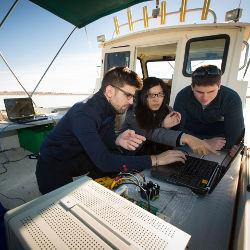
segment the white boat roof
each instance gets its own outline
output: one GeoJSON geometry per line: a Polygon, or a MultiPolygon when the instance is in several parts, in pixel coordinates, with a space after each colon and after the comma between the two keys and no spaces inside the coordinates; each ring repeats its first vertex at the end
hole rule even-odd
{"type": "Polygon", "coordinates": [[[142,30],[137,32],[130,33],[125,35],[119,36],[104,42],[104,43],[100,45],[100,47],[104,47],[112,45],[114,43],[118,43],[126,41],[133,40],[137,38],[160,34],[168,32],[192,31],[203,30],[205,29],[209,30],[219,28],[233,29],[238,28],[236,29],[241,28],[245,29],[244,36],[244,40],[247,41],[250,37],[250,23],[244,23],[240,22],[234,23],[235,22],[232,22],[228,23],[219,23],[197,24],[180,24],[172,26],[166,26],[157,28],[147,29],[142,30]]]}

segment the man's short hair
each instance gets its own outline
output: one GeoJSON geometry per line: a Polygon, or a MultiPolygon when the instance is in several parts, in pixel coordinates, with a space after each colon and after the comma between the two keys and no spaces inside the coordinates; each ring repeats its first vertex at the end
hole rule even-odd
{"type": "Polygon", "coordinates": [[[111,68],[104,76],[100,90],[104,93],[106,89],[107,86],[110,85],[117,87],[122,87],[127,84],[131,86],[137,87],[135,88],[139,90],[142,88],[143,84],[143,82],[139,75],[134,72],[127,67],[113,67],[115,68],[111,68]]]}
{"type": "Polygon", "coordinates": [[[195,85],[202,86],[208,86],[215,85],[215,84],[219,85],[221,81],[221,71],[217,66],[213,65],[205,65],[198,67],[192,74],[192,85],[195,86],[195,85]]]}

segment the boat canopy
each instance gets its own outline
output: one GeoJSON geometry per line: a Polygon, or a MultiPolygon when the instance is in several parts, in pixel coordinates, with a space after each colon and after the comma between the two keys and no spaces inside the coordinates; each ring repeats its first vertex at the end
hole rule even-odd
{"type": "Polygon", "coordinates": [[[67,21],[77,27],[81,28],[94,21],[100,18],[118,11],[127,8],[131,6],[146,1],[144,0],[110,0],[106,1],[100,0],[58,0],[29,0],[36,4],[54,14],[67,21]]]}

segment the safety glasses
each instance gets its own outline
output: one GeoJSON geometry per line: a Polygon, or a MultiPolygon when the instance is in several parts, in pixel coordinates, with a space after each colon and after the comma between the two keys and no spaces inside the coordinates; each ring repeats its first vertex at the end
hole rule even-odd
{"type": "Polygon", "coordinates": [[[111,86],[117,89],[126,95],[127,99],[130,100],[133,98],[133,103],[135,100],[135,96],[132,94],[116,86],[112,85],[111,86]]]}
{"type": "Polygon", "coordinates": [[[193,71],[193,75],[194,77],[199,76],[205,76],[206,74],[210,76],[214,76],[221,75],[221,71],[218,69],[201,69],[201,70],[194,72],[193,71]]]}
{"type": "Polygon", "coordinates": [[[157,97],[162,98],[166,95],[165,94],[164,92],[158,92],[160,93],[156,93],[152,94],[154,93],[150,93],[146,96],[151,99],[152,99],[157,97]]]}

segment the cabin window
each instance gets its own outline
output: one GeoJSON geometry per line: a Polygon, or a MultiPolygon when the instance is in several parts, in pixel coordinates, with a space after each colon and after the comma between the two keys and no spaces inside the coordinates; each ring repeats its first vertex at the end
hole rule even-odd
{"type": "Polygon", "coordinates": [[[150,45],[152,46],[136,47],[137,57],[141,62],[143,74],[144,78],[149,77],[156,77],[162,79],[165,83],[168,89],[167,103],[169,102],[171,91],[172,81],[174,73],[175,67],[175,62],[177,46],[177,43],[166,43],[168,44],[150,45]]]}
{"type": "Polygon", "coordinates": [[[216,65],[217,67],[221,69],[222,73],[224,73],[225,69],[230,39],[228,35],[224,34],[223,35],[219,35],[203,37],[195,38],[191,39],[187,42],[184,61],[183,74],[190,77],[193,71],[200,66],[210,64],[216,65]]]}
{"type": "Polygon", "coordinates": [[[125,67],[129,67],[130,61],[130,51],[125,51],[121,52],[107,53],[105,55],[105,62],[104,73],[105,73],[111,68],[117,66],[125,67]]]}
{"type": "Polygon", "coordinates": [[[171,60],[171,61],[166,60],[162,61],[149,61],[146,63],[147,67],[148,76],[151,77],[155,77],[163,79],[172,79],[173,73],[174,73],[175,61],[171,60]]]}

